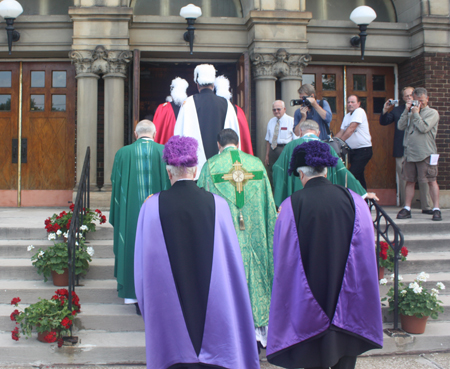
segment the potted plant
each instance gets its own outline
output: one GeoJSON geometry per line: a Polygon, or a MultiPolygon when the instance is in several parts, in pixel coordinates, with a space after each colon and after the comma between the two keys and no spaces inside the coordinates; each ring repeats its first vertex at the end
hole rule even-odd
{"type": "MultiPolygon", "coordinates": [[[[71,220],[73,215],[74,205],[75,204],[71,204],[69,212],[64,211],[58,214],[55,213],[44,221],[45,225],[45,228],[49,234],[49,240],[57,239],[58,236],[63,236],[67,239],[67,233],[70,227],[71,220]]],[[[92,232],[96,230],[96,226],[95,222],[98,221],[102,224],[106,222],[106,218],[99,209],[93,210],[87,208],[85,214],[83,218],[83,223],[80,227],[80,232],[92,232]]]]}
{"type": "MultiPolygon", "coordinates": [[[[38,274],[43,275],[45,283],[52,274],[54,283],[57,286],[68,286],[68,249],[67,242],[59,242],[49,247],[45,251],[39,248],[37,252],[31,257],[32,265],[36,267],[38,274]],[[55,283],[55,281],[59,275],[64,275],[64,280],[55,283]]],[[[75,269],[75,275],[86,275],[90,263],[94,254],[94,249],[91,247],[86,247],[83,237],[79,239],[79,245],[77,242],[75,269]]],[[[34,245],[28,246],[28,251],[34,250],[34,245]]]]}
{"type": "MultiPolygon", "coordinates": [[[[403,283],[399,282],[398,295],[398,306],[402,327],[406,332],[420,334],[425,331],[426,322],[428,318],[437,319],[439,313],[443,313],[442,301],[438,300],[439,291],[445,289],[444,283],[438,282],[436,288],[432,288],[430,292],[422,285],[430,276],[424,272],[422,272],[416,277],[415,281],[406,286],[403,283]]],[[[387,293],[387,297],[383,297],[382,301],[388,300],[389,304],[389,311],[393,311],[395,306],[394,301],[394,286],[392,286],[387,293]]],[[[382,279],[379,284],[386,284],[388,280],[382,279]]],[[[399,281],[402,280],[399,275],[399,281]]]]}
{"type": "Polygon", "coordinates": [[[16,322],[16,326],[12,332],[12,339],[18,341],[22,333],[26,338],[31,337],[33,329],[37,330],[38,336],[38,340],[49,343],[58,342],[58,347],[62,347],[63,341],[62,336],[69,334],[70,327],[72,326],[74,317],[79,313],[81,308],[77,294],[73,290],[72,295],[72,308],[69,310],[69,294],[67,289],[58,289],[50,300],[44,299],[39,299],[39,301],[23,309],[19,305],[20,297],[13,298],[11,302],[16,308],[10,315],[11,320],[16,322]]]}
{"type": "MultiPolygon", "coordinates": [[[[384,278],[384,273],[385,269],[390,271],[394,271],[394,251],[387,242],[381,241],[380,244],[380,251],[378,255],[378,259],[379,271],[378,269],[379,279],[384,278]]],[[[408,254],[408,250],[404,245],[400,251],[401,261],[405,261],[408,254]]]]}

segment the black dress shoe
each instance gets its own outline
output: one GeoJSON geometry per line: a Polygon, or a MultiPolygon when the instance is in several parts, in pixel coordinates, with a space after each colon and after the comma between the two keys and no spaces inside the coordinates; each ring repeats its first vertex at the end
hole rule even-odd
{"type": "Polygon", "coordinates": [[[411,218],[411,211],[404,208],[402,209],[401,209],[397,215],[397,219],[406,219],[411,218]]]}
{"type": "Polygon", "coordinates": [[[432,220],[435,221],[440,221],[442,220],[441,211],[439,210],[434,210],[433,213],[432,220]]]}
{"type": "Polygon", "coordinates": [[[137,315],[141,315],[141,313],[138,303],[134,303],[134,304],[136,308],[136,313],[137,315]]]}
{"type": "Polygon", "coordinates": [[[434,214],[433,210],[431,209],[425,209],[427,210],[422,210],[422,214],[427,214],[431,215],[434,214]]]}

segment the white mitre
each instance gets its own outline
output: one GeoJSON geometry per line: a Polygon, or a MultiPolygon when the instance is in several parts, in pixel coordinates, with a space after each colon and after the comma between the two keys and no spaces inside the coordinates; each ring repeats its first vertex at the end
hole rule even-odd
{"type": "Polygon", "coordinates": [[[230,87],[230,83],[228,79],[224,76],[222,75],[223,76],[218,76],[215,80],[214,84],[216,92],[216,95],[224,98],[228,100],[231,100],[232,95],[230,91],[229,92],[230,87]]]}
{"type": "Polygon", "coordinates": [[[171,89],[171,97],[173,98],[173,102],[180,107],[187,98],[187,96],[186,91],[188,87],[188,83],[186,80],[179,77],[175,77],[177,78],[173,79],[170,87],[171,89]]]}
{"type": "Polygon", "coordinates": [[[201,64],[196,67],[194,71],[194,82],[200,84],[198,85],[203,85],[214,84],[216,71],[213,65],[205,64],[201,64]]]}

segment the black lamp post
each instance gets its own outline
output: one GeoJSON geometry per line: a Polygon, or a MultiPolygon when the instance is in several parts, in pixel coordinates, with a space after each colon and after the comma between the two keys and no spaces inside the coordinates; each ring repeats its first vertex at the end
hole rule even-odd
{"type": "Polygon", "coordinates": [[[187,30],[184,34],[184,40],[189,43],[190,49],[190,53],[192,56],[193,52],[194,32],[195,28],[194,26],[196,19],[202,15],[201,8],[191,4],[188,5],[180,9],[180,15],[186,19],[188,25],[187,30]]]}
{"type": "Polygon", "coordinates": [[[20,35],[18,31],[14,30],[14,21],[21,13],[22,15],[23,10],[22,6],[15,0],[4,0],[0,2],[0,14],[5,20],[7,25],[6,29],[7,33],[9,55],[11,55],[12,46],[12,42],[16,42],[20,39],[20,35]]]}
{"type": "Polygon", "coordinates": [[[373,9],[367,6],[359,6],[352,11],[350,18],[353,22],[359,26],[360,32],[359,37],[355,36],[351,38],[350,42],[352,46],[357,47],[361,45],[361,57],[363,61],[364,59],[365,43],[367,35],[366,31],[369,24],[375,19],[377,15],[373,9]]]}

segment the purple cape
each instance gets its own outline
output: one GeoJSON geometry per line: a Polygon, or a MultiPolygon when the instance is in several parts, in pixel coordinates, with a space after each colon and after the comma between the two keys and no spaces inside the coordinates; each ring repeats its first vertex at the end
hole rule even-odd
{"type": "Polygon", "coordinates": [[[274,280],[269,321],[268,344],[267,355],[279,354],[283,355],[282,351],[290,347],[320,335],[333,326],[346,332],[353,336],[358,336],[367,341],[373,342],[374,348],[382,346],[383,338],[380,300],[374,248],[374,235],[372,219],[366,203],[360,196],[350,191],[355,203],[355,219],[351,244],[336,308],[332,322],[326,315],[314,297],[309,287],[303,266],[300,251],[299,240],[290,197],[281,204],[282,209],[276,222],[274,238],[274,280]]]}
{"type": "MultiPolygon", "coordinates": [[[[147,368],[164,369],[180,363],[198,363],[232,369],[257,369],[259,365],[255,334],[249,296],[240,249],[228,205],[223,199],[215,195],[215,217],[214,246],[210,286],[202,345],[199,355],[196,354],[187,329],[172,273],[166,245],[159,216],[159,193],[148,199],[141,208],[137,229],[135,251],[135,282],[136,294],[145,324],[146,340],[147,368]]],[[[177,229],[176,232],[190,231],[177,229]]]]}

